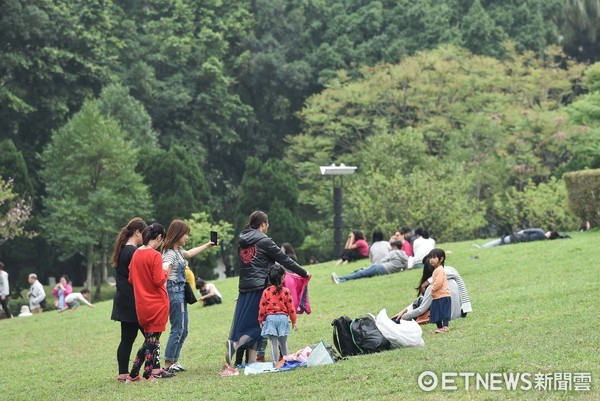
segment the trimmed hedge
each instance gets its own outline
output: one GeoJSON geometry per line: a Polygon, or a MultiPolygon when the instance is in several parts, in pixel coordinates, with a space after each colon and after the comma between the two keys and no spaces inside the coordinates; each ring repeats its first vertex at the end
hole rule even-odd
{"type": "Polygon", "coordinates": [[[563,176],[568,195],[568,202],[570,210],[584,221],[589,221],[592,227],[596,227],[600,226],[600,169],[584,170],[566,173],[563,176]]]}

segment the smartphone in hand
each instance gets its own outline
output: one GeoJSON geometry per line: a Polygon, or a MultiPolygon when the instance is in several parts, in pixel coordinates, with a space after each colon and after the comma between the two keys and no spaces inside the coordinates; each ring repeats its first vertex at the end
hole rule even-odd
{"type": "Polygon", "coordinates": [[[210,231],[210,242],[211,242],[216,245],[218,244],[218,233],[215,231],[210,231]]]}

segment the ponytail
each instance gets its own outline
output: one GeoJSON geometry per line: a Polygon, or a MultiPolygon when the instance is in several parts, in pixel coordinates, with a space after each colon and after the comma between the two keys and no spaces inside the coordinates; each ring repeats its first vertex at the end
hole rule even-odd
{"type": "Polygon", "coordinates": [[[117,267],[119,261],[119,257],[121,252],[126,244],[128,240],[138,229],[141,233],[148,225],[139,217],[135,217],[124,227],[120,231],[116,238],[111,259],[113,266],[117,267]]]}

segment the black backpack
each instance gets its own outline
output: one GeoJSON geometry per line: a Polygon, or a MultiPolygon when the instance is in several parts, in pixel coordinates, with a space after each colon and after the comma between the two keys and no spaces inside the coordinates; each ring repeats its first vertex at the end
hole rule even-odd
{"type": "Polygon", "coordinates": [[[341,316],[341,317],[333,320],[331,324],[333,327],[333,338],[334,346],[342,357],[353,356],[361,353],[359,349],[354,342],[350,328],[352,321],[348,316],[341,316]]]}
{"type": "Polygon", "coordinates": [[[391,345],[388,339],[384,337],[380,330],[377,328],[375,320],[372,316],[367,316],[365,317],[357,318],[352,321],[350,327],[351,332],[354,344],[359,348],[360,353],[365,354],[378,352],[391,349],[391,345]]]}

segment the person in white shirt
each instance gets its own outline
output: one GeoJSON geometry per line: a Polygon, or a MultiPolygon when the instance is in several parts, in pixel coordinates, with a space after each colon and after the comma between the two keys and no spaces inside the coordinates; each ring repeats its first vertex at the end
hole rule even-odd
{"type": "Polygon", "coordinates": [[[29,303],[30,303],[29,307],[32,314],[42,313],[43,309],[43,305],[45,302],[46,294],[42,285],[38,280],[36,274],[32,273],[28,277],[28,281],[31,286],[30,290],[28,293],[29,303]]]}
{"type": "Polygon", "coordinates": [[[68,309],[75,309],[80,306],[80,302],[92,308],[96,307],[89,302],[90,296],[91,294],[89,289],[85,288],[80,292],[75,292],[71,293],[65,297],[65,307],[58,312],[62,312],[68,309]]]}
{"type": "Polygon", "coordinates": [[[434,239],[430,238],[428,231],[421,227],[415,228],[415,235],[416,237],[413,243],[413,248],[414,256],[409,258],[408,265],[408,269],[415,267],[423,267],[423,258],[428,255],[431,250],[435,248],[436,243],[434,239]]]}
{"type": "Polygon", "coordinates": [[[222,296],[221,294],[213,283],[206,283],[202,278],[198,278],[196,282],[196,286],[201,296],[197,299],[202,302],[204,306],[209,306],[222,303],[222,296]]]}
{"type": "Polygon", "coordinates": [[[4,269],[4,264],[0,260],[0,302],[3,310],[7,318],[11,318],[13,317],[9,309],[7,304],[8,300],[8,296],[10,295],[9,286],[8,273],[4,269]]]}

